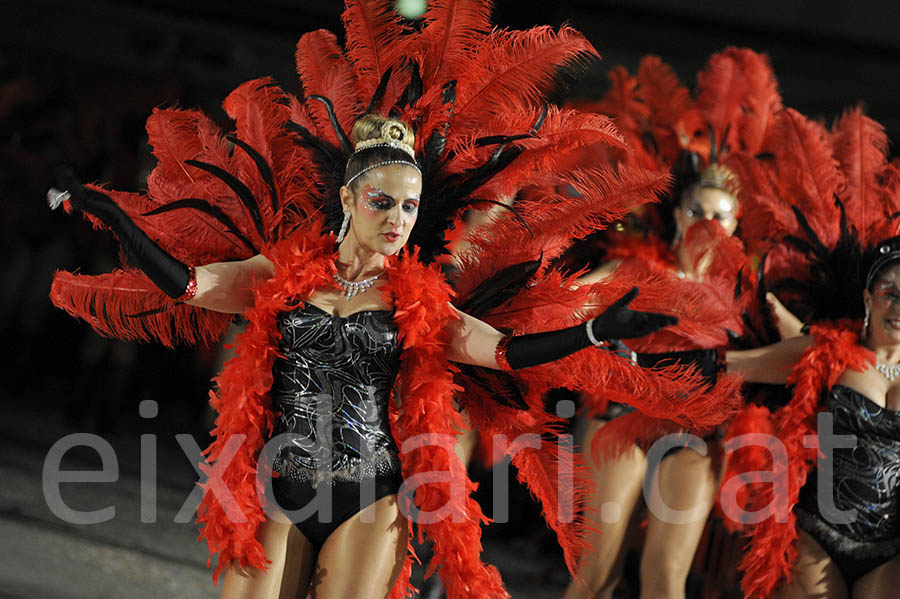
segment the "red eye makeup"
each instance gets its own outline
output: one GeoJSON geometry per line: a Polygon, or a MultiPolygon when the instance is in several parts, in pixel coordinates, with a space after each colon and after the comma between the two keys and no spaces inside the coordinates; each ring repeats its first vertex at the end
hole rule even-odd
{"type": "MultiPolygon", "coordinates": [[[[362,195],[370,209],[378,211],[387,211],[394,207],[396,201],[394,197],[379,189],[371,185],[367,185],[361,189],[362,195]]],[[[415,213],[418,209],[419,203],[419,198],[411,198],[404,201],[402,207],[403,211],[409,214],[415,213]]]]}

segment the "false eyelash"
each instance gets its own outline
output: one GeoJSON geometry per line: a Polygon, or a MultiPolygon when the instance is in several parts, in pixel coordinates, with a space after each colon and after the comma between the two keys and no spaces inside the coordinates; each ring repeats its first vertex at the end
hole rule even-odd
{"type": "Polygon", "coordinates": [[[367,200],[371,208],[380,211],[384,211],[388,210],[393,207],[393,202],[388,206],[380,206],[379,203],[384,202],[384,200],[378,201],[371,200],[367,200]]]}

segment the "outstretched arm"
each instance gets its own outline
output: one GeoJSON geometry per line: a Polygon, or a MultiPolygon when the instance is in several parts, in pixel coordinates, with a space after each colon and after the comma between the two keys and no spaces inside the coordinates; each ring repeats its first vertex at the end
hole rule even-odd
{"type": "Polygon", "coordinates": [[[576,282],[577,286],[590,285],[604,280],[608,278],[622,262],[620,259],[614,259],[601,265],[579,278],[576,282]]]}
{"type": "Polygon", "coordinates": [[[747,350],[739,350],[727,351],[725,355],[726,371],[730,373],[740,373],[746,381],[773,384],[785,384],[788,375],[801,358],[812,342],[812,336],[796,336],[768,346],[747,350]]]}
{"type": "Polygon", "coordinates": [[[627,306],[639,292],[634,288],[613,304],[604,312],[589,322],[564,329],[538,333],[506,336],[486,323],[460,312],[460,319],[450,325],[451,338],[448,358],[453,361],[496,369],[518,369],[554,361],[607,339],[621,339],[642,337],[677,322],[677,318],[666,315],[632,310],[627,306]]]}
{"type": "Polygon", "coordinates": [[[646,367],[669,366],[676,364],[691,365],[710,383],[715,383],[720,372],[739,374],[747,382],[770,384],[786,384],[787,377],[800,360],[812,341],[811,336],[795,336],[774,344],[747,350],[734,350],[706,349],[684,350],[662,353],[636,353],[638,366],[646,367]]]}
{"type": "MultiPolygon", "coordinates": [[[[181,262],[158,245],[143,231],[134,222],[107,194],[84,187],[71,172],[65,171],[60,174],[61,181],[67,188],[72,207],[96,217],[115,233],[130,261],[145,274],[163,292],[174,299],[200,307],[227,313],[241,313],[252,304],[252,296],[249,290],[254,280],[272,276],[274,268],[269,260],[260,255],[241,261],[216,263],[194,268],[181,262]]],[[[58,196],[62,193],[52,190],[48,197],[58,196]]]]}
{"type": "Polygon", "coordinates": [[[504,337],[503,333],[486,323],[454,308],[460,319],[451,322],[448,326],[451,337],[447,353],[448,359],[454,362],[479,366],[494,369],[501,368],[497,363],[495,349],[504,337]]]}
{"type": "Polygon", "coordinates": [[[251,291],[254,281],[270,278],[274,273],[274,266],[263,254],[241,261],[216,263],[196,267],[197,294],[185,303],[215,311],[229,313],[242,313],[254,303],[251,291]]]}

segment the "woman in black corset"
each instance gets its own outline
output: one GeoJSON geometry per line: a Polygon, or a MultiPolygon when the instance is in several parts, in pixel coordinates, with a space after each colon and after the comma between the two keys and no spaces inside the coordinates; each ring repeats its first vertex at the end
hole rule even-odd
{"type": "Polygon", "coordinates": [[[750,512],[775,505],[775,512],[754,527],[743,565],[745,590],[751,599],[776,596],[781,599],[822,598],[885,599],[896,596],[900,584],[900,236],[879,243],[866,276],[862,297],[866,311],[863,326],[845,323],[812,328],[812,336],[799,336],[765,348],[726,353],[727,370],[744,374],[747,380],[765,383],[792,383],[794,399],[775,415],[775,432],[788,457],[789,486],[786,490],[791,512],[778,521],[778,506],[770,484],[755,499],[750,512]],[[832,426],[832,435],[845,435],[827,449],[828,437],[818,437],[828,455],[817,464],[817,447],[808,440],[821,431],[821,426],[832,426]]]}
{"type": "MultiPolygon", "coordinates": [[[[413,150],[413,132],[404,122],[369,114],[357,121],[350,136],[355,146],[339,193],[344,216],[335,251],[327,246],[335,240],[316,229],[296,232],[278,248],[242,261],[188,267],[155,245],[105,194],[68,182],[72,205],[98,218],[115,231],[130,259],[171,297],[208,310],[246,314],[251,324],[239,347],[239,355],[220,378],[218,443],[212,457],[228,454],[229,433],[242,428],[233,422],[264,405],[253,398],[270,397],[273,419],[263,454],[278,476],[268,480],[280,510],[267,509],[259,527],[241,528],[211,514],[228,513],[232,506],[208,493],[200,510],[212,548],[241,555],[228,544],[245,542],[234,533],[220,533],[218,527],[253,532],[270,564],[266,570],[231,563],[226,572],[222,597],[305,596],[310,589],[317,597],[385,597],[404,568],[408,529],[398,494],[404,481],[398,450],[398,433],[405,425],[392,416],[392,390],[400,372],[428,372],[423,359],[452,361],[495,369],[517,369],[555,360],[604,339],[643,336],[675,321],[671,317],[628,309],[631,293],[585,325],[531,335],[505,335],[486,324],[454,309],[440,274],[405,257],[396,257],[407,241],[422,202],[422,175],[413,150]],[[403,324],[433,297],[443,298],[417,317],[417,329],[403,324]],[[435,344],[417,351],[417,340],[434,336],[435,344]],[[271,362],[272,381],[258,371],[271,362]],[[289,535],[293,522],[300,534],[289,535]]],[[[446,561],[442,573],[450,596],[464,596],[466,587],[479,596],[503,596],[502,586],[489,570],[458,568],[446,561]],[[455,580],[472,571],[471,580],[455,580]]],[[[248,485],[252,493],[252,470],[242,465],[245,480],[226,479],[235,496],[243,497],[248,485]]],[[[429,393],[429,385],[445,384],[438,380],[410,380],[410,374],[398,382],[401,386],[420,385],[412,397],[429,393]]],[[[437,414],[425,414],[439,431],[446,428],[437,414]]],[[[263,515],[252,509],[243,513],[252,520],[263,515]]],[[[253,451],[233,460],[253,459],[253,451]]],[[[453,411],[448,400],[440,408],[453,411]]]]}

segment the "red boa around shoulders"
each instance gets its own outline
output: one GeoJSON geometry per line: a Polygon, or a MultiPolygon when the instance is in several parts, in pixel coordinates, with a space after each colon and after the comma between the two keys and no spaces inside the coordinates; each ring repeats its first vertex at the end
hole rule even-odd
{"type": "MultiPolygon", "coordinates": [[[[447,324],[457,316],[449,302],[451,291],[438,270],[421,265],[414,253],[389,261],[383,297],[393,306],[402,350],[400,371],[390,402],[389,415],[407,485],[415,484],[412,496],[417,510],[447,514],[436,522],[418,525],[420,536],[424,531],[435,543],[434,568],[439,566],[449,599],[508,597],[497,569],[481,562],[481,526],[487,520],[471,493],[475,486],[453,449],[453,440],[465,427],[454,405],[453,367],[446,358],[447,324]],[[437,482],[425,482],[429,473],[437,474],[437,482]]],[[[216,380],[218,391],[211,394],[211,406],[218,412],[213,442],[205,452],[210,463],[202,468],[211,475],[197,517],[211,554],[219,554],[214,580],[232,563],[259,568],[267,568],[266,552],[255,536],[264,519],[262,477],[257,477],[257,461],[261,449],[272,434],[274,420],[269,392],[272,384],[272,368],[278,352],[277,317],[297,298],[309,297],[317,288],[334,285],[334,238],[316,227],[299,232],[265,252],[275,266],[275,275],[254,288],[255,304],[245,315],[248,325],[236,344],[235,353],[216,380]],[[236,448],[233,440],[236,435],[246,436],[236,448]],[[217,471],[219,459],[226,463],[217,471]]],[[[390,597],[398,599],[410,595],[411,551],[390,597]]]]}
{"type": "MultiPolygon", "coordinates": [[[[804,447],[804,437],[816,435],[816,416],[823,408],[820,402],[824,391],[831,388],[848,369],[864,370],[874,363],[873,353],[859,344],[859,322],[841,321],[835,324],[824,324],[811,327],[814,342],[788,377],[788,384],[793,385],[794,391],[792,401],[774,415],[774,431],[787,451],[788,463],[775,463],[774,472],[777,481],[781,474],[788,482],[787,500],[775,509],[782,517],[775,513],[751,528],[750,541],[739,568],[743,571],[742,585],[746,599],[768,599],[774,596],[777,589],[789,576],[798,555],[794,543],[798,535],[792,510],[798,499],[799,493],[818,457],[818,447],[804,447]]],[[[755,495],[751,512],[775,506],[774,487],[770,483],[755,495]]]]}

